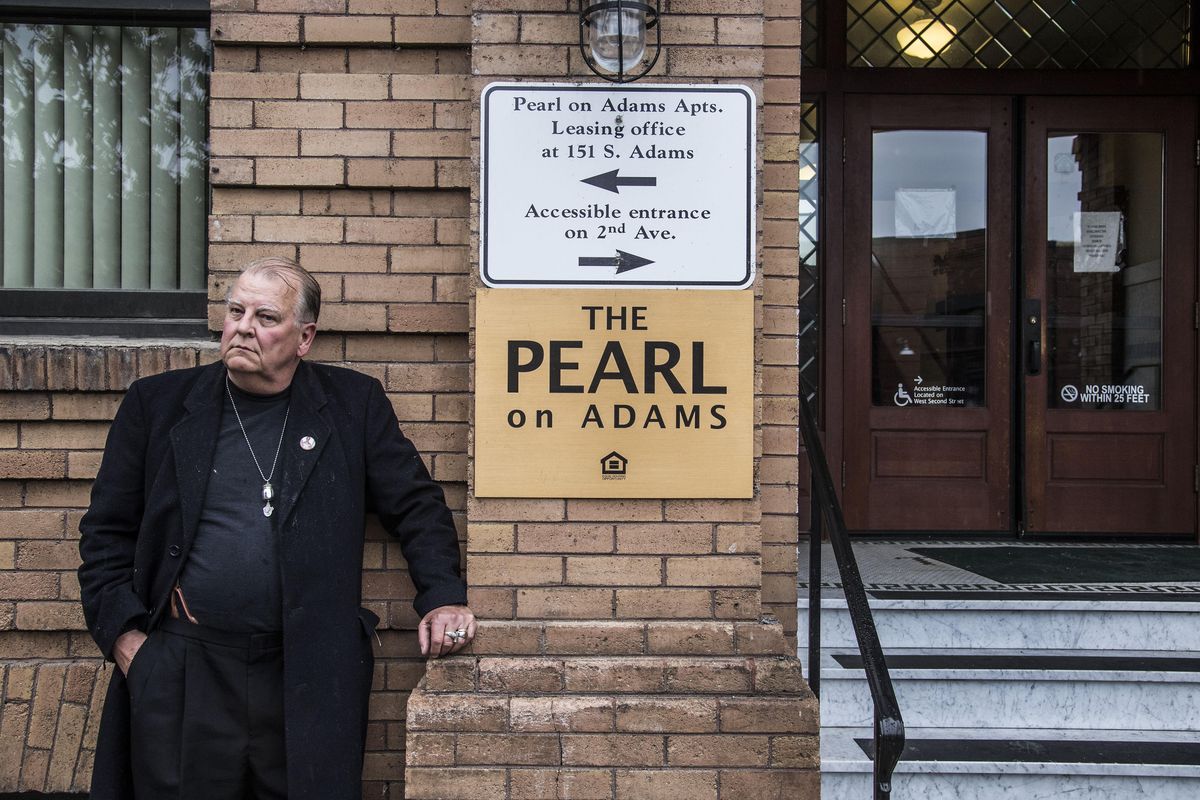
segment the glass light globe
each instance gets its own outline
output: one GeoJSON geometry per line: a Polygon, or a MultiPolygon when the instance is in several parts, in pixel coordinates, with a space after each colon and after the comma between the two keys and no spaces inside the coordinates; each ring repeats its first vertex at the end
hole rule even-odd
{"type": "Polygon", "coordinates": [[[597,65],[610,72],[628,72],[642,61],[646,48],[646,22],[643,12],[630,9],[610,9],[602,12],[592,18],[589,41],[592,55],[597,65]]]}
{"type": "Polygon", "coordinates": [[[897,34],[897,41],[903,55],[922,60],[929,60],[948,46],[958,34],[957,29],[938,19],[926,18],[916,20],[900,30],[897,34]]]}

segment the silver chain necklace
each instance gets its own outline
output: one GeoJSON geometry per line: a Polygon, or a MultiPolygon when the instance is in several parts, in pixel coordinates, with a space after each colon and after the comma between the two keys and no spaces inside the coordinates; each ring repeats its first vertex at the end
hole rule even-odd
{"type": "Polygon", "coordinates": [[[269,517],[273,514],[274,508],[271,503],[274,497],[274,490],[271,482],[277,463],[286,429],[287,420],[290,414],[290,401],[287,407],[276,451],[271,466],[270,474],[264,474],[260,464],[255,454],[232,393],[227,372],[226,379],[226,390],[240,428],[258,472],[264,482],[262,488],[262,498],[264,502],[262,512],[265,517],[269,517]]]}

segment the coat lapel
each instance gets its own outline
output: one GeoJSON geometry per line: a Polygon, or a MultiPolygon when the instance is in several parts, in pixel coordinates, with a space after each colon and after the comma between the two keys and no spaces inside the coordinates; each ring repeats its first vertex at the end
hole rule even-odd
{"type": "Polygon", "coordinates": [[[218,437],[222,408],[221,393],[223,386],[224,367],[219,361],[203,371],[184,401],[187,413],[170,431],[183,524],[184,541],[188,546],[192,542],[198,525],[218,437]]]}
{"type": "Polygon", "coordinates": [[[332,430],[320,415],[320,410],[326,403],[326,397],[312,369],[301,360],[292,383],[291,406],[283,443],[282,464],[283,475],[280,483],[279,506],[277,512],[279,526],[285,524],[313,470],[329,440],[332,430]],[[301,444],[304,439],[311,439],[312,447],[307,449],[301,444]]]}

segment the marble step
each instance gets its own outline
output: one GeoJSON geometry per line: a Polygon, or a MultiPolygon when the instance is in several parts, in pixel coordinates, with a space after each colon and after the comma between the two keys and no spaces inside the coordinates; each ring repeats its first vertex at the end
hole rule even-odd
{"type": "MultiPolygon", "coordinates": [[[[1046,651],[1012,650],[993,651],[892,649],[885,654],[905,724],[917,727],[973,727],[1113,729],[1120,728],[1175,731],[1200,730],[1200,653],[1171,653],[1128,651],[1046,651]]],[[[870,692],[857,650],[824,650],[822,661],[820,708],[823,724],[834,726],[870,725],[873,715],[870,692]]]]}
{"type": "MultiPolygon", "coordinates": [[[[1046,729],[1033,732],[1021,729],[927,728],[909,727],[905,755],[893,776],[891,800],[1044,800],[1070,798],[1093,800],[1193,800],[1200,795],[1200,738],[1194,733],[1046,729]]],[[[863,800],[871,797],[871,762],[862,746],[871,747],[871,730],[865,727],[821,729],[822,800],[863,800]]]]}
{"type": "MultiPolygon", "coordinates": [[[[870,599],[870,605],[883,648],[958,648],[1068,650],[1141,650],[1149,644],[1166,651],[1200,651],[1200,603],[1191,601],[1135,600],[1128,601],[940,599],[870,599]]],[[[822,648],[857,648],[857,644],[844,598],[832,596],[822,598],[821,643],[822,648]]],[[[799,603],[798,652],[803,656],[807,648],[807,598],[802,596],[799,603]]]]}

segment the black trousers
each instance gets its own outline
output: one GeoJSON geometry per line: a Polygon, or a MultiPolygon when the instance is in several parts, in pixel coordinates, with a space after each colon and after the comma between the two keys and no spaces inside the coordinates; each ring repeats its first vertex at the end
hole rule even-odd
{"type": "Polygon", "coordinates": [[[142,644],[126,675],[131,699],[132,759],[136,800],[286,800],[287,792],[283,704],[282,643],[280,634],[233,634],[169,618],[142,644]]]}

